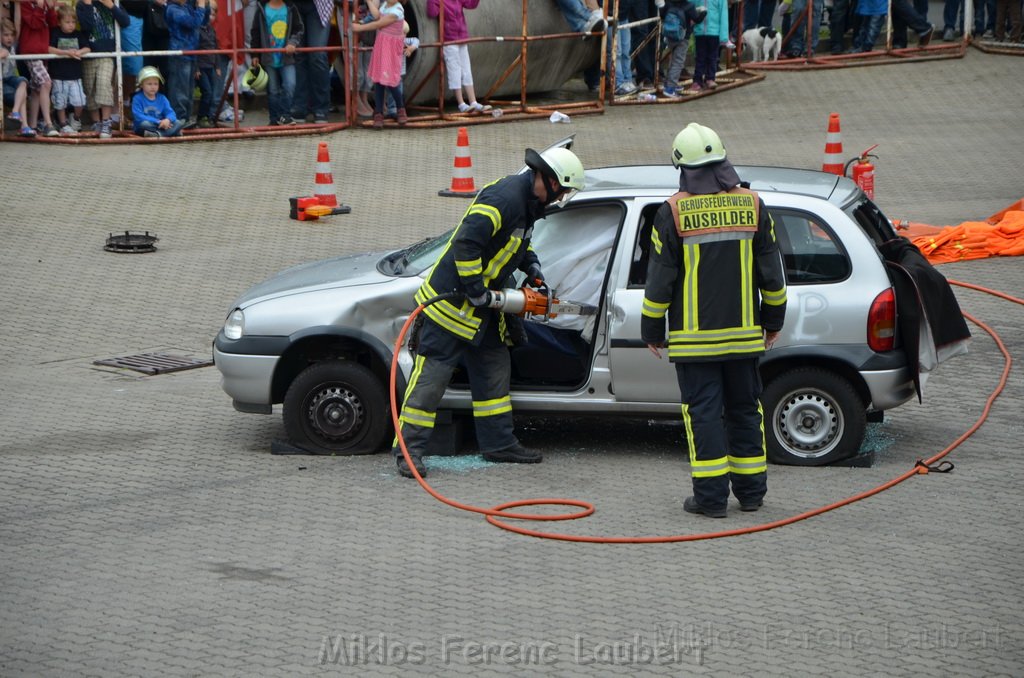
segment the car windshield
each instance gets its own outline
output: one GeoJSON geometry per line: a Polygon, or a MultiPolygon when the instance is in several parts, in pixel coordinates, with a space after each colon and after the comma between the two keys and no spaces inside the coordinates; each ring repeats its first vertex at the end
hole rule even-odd
{"type": "Polygon", "coordinates": [[[427,238],[402,249],[387,254],[378,262],[377,269],[383,274],[403,277],[418,276],[421,272],[435,263],[442,249],[446,245],[454,230],[453,229],[439,236],[427,238]]]}

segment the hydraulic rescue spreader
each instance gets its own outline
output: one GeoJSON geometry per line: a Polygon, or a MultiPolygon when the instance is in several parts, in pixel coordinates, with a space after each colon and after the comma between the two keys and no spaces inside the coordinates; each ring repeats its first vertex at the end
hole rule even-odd
{"type": "Polygon", "coordinates": [[[552,318],[560,314],[585,316],[596,314],[596,307],[592,305],[568,301],[561,301],[554,297],[554,293],[548,286],[541,286],[539,290],[526,287],[512,289],[490,290],[491,300],[487,307],[500,310],[504,312],[526,317],[540,317],[544,319],[552,318]]]}

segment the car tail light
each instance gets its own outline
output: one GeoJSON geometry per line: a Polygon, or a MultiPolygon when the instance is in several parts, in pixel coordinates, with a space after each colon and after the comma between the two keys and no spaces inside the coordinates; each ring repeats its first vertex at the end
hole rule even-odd
{"type": "Polygon", "coordinates": [[[875,352],[884,352],[893,350],[895,342],[895,331],[896,313],[895,296],[892,288],[888,288],[876,296],[872,303],[868,314],[867,327],[867,339],[869,347],[875,352]]]}

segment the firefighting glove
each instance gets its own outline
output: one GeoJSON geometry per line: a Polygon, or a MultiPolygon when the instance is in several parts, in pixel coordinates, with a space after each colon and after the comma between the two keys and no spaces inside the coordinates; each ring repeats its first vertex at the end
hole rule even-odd
{"type": "Polygon", "coordinates": [[[527,283],[536,288],[544,287],[545,282],[540,265],[536,263],[530,265],[527,271],[527,283]]]}
{"type": "Polygon", "coordinates": [[[489,290],[485,290],[480,296],[467,296],[467,300],[473,308],[488,307],[492,300],[492,294],[489,290]]]}

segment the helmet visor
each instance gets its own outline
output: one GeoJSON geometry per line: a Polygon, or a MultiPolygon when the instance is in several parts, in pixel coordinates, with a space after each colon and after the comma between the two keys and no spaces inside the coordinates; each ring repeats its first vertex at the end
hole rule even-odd
{"type": "Polygon", "coordinates": [[[550,204],[557,208],[562,208],[578,193],[578,189],[567,187],[559,186],[559,192],[554,196],[554,200],[550,204]]]}

